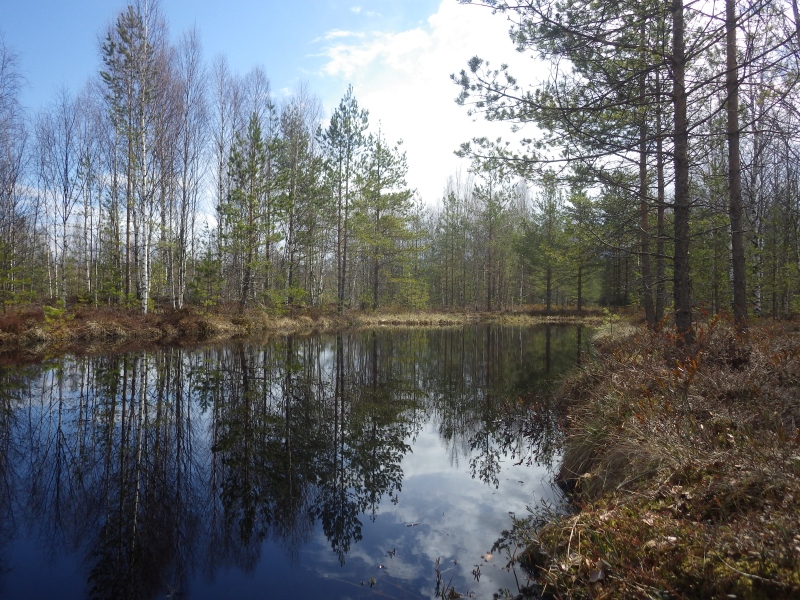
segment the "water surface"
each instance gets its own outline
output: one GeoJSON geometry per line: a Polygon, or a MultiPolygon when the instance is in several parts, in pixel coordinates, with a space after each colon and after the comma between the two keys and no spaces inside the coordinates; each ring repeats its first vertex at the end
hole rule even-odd
{"type": "Polygon", "coordinates": [[[543,392],[578,359],[581,337],[578,328],[547,326],[533,328],[473,326],[446,330],[384,330],[192,349],[175,348],[119,356],[57,359],[38,366],[0,366],[0,596],[12,598],[363,598],[433,598],[446,587],[484,599],[503,587],[516,592],[520,574],[506,569],[507,557],[486,554],[514,514],[553,495],[548,470],[556,454],[558,431],[543,392]]]}

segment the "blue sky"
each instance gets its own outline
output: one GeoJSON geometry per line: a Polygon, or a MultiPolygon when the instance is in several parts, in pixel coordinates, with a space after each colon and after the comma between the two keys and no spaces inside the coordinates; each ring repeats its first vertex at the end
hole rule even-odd
{"type": "MultiPolygon", "coordinates": [[[[460,167],[452,153],[462,141],[487,133],[487,125],[475,122],[453,101],[458,91],[448,76],[464,68],[470,56],[497,57],[494,63],[520,61],[507,37],[508,24],[503,19],[480,7],[459,5],[457,0],[296,0],[292,2],[184,0],[160,0],[174,42],[188,27],[197,26],[208,64],[217,54],[224,54],[233,70],[243,74],[258,64],[264,67],[276,96],[288,94],[303,79],[318,97],[329,114],[351,82],[360,104],[370,110],[370,123],[380,124],[389,140],[403,139],[410,165],[409,182],[429,205],[441,196],[447,177],[460,167]]],[[[99,68],[99,38],[127,2],[115,0],[0,0],[0,27],[6,42],[19,56],[19,66],[28,83],[22,94],[22,102],[33,112],[47,105],[62,85],[76,93],[99,68]]]]}

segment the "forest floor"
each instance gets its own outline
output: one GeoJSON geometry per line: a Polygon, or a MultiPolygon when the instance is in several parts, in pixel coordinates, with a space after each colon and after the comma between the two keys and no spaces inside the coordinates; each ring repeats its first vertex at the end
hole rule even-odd
{"type": "Polygon", "coordinates": [[[276,314],[255,309],[242,311],[235,306],[204,309],[189,307],[179,310],[168,309],[155,311],[143,316],[139,310],[78,305],[64,310],[46,306],[31,306],[8,308],[0,317],[0,360],[33,360],[62,353],[90,354],[109,353],[167,345],[196,345],[238,338],[283,335],[306,335],[362,328],[393,327],[456,327],[478,322],[526,325],[540,323],[591,323],[597,325],[604,319],[604,312],[597,310],[560,310],[546,311],[539,307],[525,307],[505,312],[438,312],[426,311],[408,312],[403,310],[351,311],[340,314],[333,310],[302,309],[289,314],[276,314]]]}
{"type": "Polygon", "coordinates": [[[566,432],[564,455],[556,480],[568,491],[574,509],[565,514],[543,506],[515,525],[497,545],[538,577],[537,596],[559,598],[800,598],[800,322],[754,323],[746,336],[738,334],[728,322],[716,320],[697,328],[697,345],[680,351],[671,332],[651,333],[640,328],[615,326],[617,334],[596,339],[597,357],[567,378],[556,396],[566,432]]]}

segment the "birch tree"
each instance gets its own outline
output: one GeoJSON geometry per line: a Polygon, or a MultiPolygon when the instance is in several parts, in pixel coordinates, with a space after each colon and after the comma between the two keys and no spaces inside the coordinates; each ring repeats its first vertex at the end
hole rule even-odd
{"type": "Polygon", "coordinates": [[[48,192],[55,221],[53,239],[54,243],[55,259],[58,264],[60,277],[59,290],[62,306],[67,306],[67,257],[70,250],[72,216],[80,196],[80,181],[79,118],[77,104],[73,96],[63,88],[49,111],[40,115],[37,127],[38,146],[41,153],[45,188],[48,192]]]}
{"type": "Polygon", "coordinates": [[[126,143],[125,160],[125,246],[126,250],[125,273],[125,296],[130,297],[132,259],[135,267],[137,297],[143,313],[147,313],[150,301],[151,265],[157,185],[153,148],[156,131],[156,100],[165,78],[159,76],[159,69],[164,69],[167,64],[166,26],[161,15],[157,0],[137,0],[120,14],[106,35],[102,47],[103,69],[100,74],[106,86],[106,98],[115,124],[126,143]]]}
{"type": "Polygon", "coordinates": [[[17,56],[0,35],[0,293],[4,311],[8,302],[13,301],[17,293],[20,276],[21,253],[18,242],[20,234],[18,227],[23,214],[21,203],[20,186],[24,174],[25,160],[27,148],[27,129],[25,123],[25,116],[19,100],[19,94],[23,81],[19,69],[17,56]]]}
{"type": "Polygon", "coordinates": [[[206,74],[202,58],[202,48],[197,30],[193,29],[183,35],[178,49],[177,62],[178,89],[180,93],[180,127],[177,169],[178,173],[178,199],[175,244],[177,271],[172,287],[173,307],[183,308],[187,285],[188,263],[193,254],[197,211],[205,173],[206,145],[208,129],[208,116],[206,100],[206,74]]]}

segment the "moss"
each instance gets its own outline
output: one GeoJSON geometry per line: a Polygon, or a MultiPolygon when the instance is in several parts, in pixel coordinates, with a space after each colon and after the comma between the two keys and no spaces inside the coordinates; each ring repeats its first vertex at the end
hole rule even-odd
{"type": "Polygon", "coordinates": [[[548,558],[536,565],[540,585],[559,598],[641,597],[710,598],[800,598],[800,480],[797,467],[800,450],[800,376],[800,338],[779,323],[754,328],[745,340],[725,322],[715,321],[699,329],[697,345],[677,352],[669,334],[642,331],[626,341],[602,340],[598,359],[567,378],[558,395],[568,432],[559,479],[571,491],[579,513],[526,524],[535,555],[548,558]]]}

